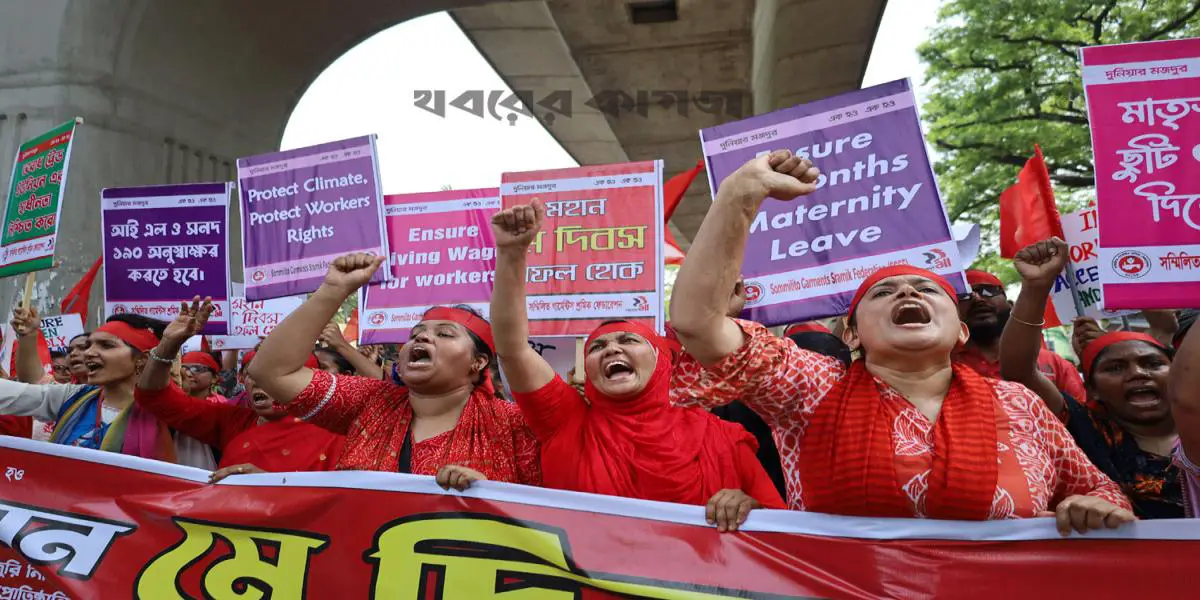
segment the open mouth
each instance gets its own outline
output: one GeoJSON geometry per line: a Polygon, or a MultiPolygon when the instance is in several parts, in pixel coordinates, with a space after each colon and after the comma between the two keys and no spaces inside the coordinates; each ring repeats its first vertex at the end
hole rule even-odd
{"type": "Polygon", "coordinates": [[[413,346],[409,351],[408,362],[409,366],[426,366],[432,364],[432,354],[428,347],[422,346],[413,346]]]}
{"type": "Polygon", "coordinates": [[[892,323],[899,326],[917,327],[929,324],[931,321],[931,316],[927,308],[922,303],[911,301],[905,301],[897,305],[892,312],[892,323]]]}
{"type": "Polygon", "coordinates": [[[1162,401],[1161,397],[1157,389],[1151,386],[1138,386],[1126,390],[1125,397],[1128,404],[1135,407],[1144,408],[1156,406],[1162,401]]]}
{"type": "Polygon", "coordinates": [[[94,373],[102,369],[103,365],[97,362],[85,362],[84,365],[89,373],[94,373]]]}
{"type": "Polygon", "coordinates": [[[605,378],[611,381],[617,381],[627,379],[633,377],[635,373],[634,369],[629,363],[622,359],[614,359],[603,366],[603,373],[605,378]]]}
{"type": "Polygon", "coordinates": [[[252,401],[255,406],[259,408],[266,408],[273,404],[273,401],[264,392],[255,392],[252,397],[252,401]]]}

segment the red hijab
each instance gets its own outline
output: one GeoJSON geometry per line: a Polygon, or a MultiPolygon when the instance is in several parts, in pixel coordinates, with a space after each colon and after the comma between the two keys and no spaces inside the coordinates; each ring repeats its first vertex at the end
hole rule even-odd
{"type": "Polygon", "coordinates": [[[740,425],[723,421],[704,410],[675,407],[668,402],[672,367],[672,347],[652,330],[635,323],[622,321],[600,325],[587,340],[588,344],[601,335],[614,332],[631,332],[643,337],[656,348],[657,358],[653,374],[643,390],[633,397],[618,399],[603,395],[587,378],[585,393],[591,407],[572,422],[564,423],[559,433],[542,444],[543,466],[543,482],[548,487],[632,498],[697,505],[705,504],[718,490],[742,488],[736,457],[739,444],[754,452],[758,448],[755,439],[740,425]]]}
{"type": "MultiPolygon", "coordinates": [[[[891,418],[880,397],[882,384],[867,369],[861,358],[824,398],[810,420],[800,447],[800,472],[805,508],[813,512],[876,517],[914,517],[896,474],[891,418]]],[[[934,458],[926,500],[926,515],[931,518],[961,520],[986,520],[990,512],[998,477],[996,441],[995,393],[989,381],[969,368],[954,363],[952,381],[935,424],[934,458]]],[[[925,270],[903,265],[878,270],[861,284],[851,305],[851,317],[869,288],[887,278],[905,275],[919,275],[937,283],[953,300],[958,301],[954,290],[944,278],[925,270]]]]}

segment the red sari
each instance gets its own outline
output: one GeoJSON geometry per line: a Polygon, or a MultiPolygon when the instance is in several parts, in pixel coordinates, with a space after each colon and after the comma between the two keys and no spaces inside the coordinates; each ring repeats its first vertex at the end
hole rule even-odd
{"type": "Polygon", "coordinates": [[[783,501],[756,456],[757,442],[740,424],[726,422],[704,410],[673,407],[668,400],[672,368],[671,351],[652,330],[627,322],[605,325],[595,331],[589,341],[610,331],[631,331],[647,339],[659,349],[655,370],[645,388],[633,398],[615,399],[604,395],[588,381],[585,387],[586,400],[558,376],[540,390],[514,396],[541,443],[543,480],[546,487],[616,496],[697,505],[706,504],[720,489],[740,489],[768,508],[784,508],[783,501]]]}

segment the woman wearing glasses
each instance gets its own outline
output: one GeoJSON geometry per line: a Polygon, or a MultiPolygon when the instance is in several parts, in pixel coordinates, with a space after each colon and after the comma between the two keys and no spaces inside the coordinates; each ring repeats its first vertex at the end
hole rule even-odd
{"type": "Polygon", "coordinates": [[[210,353],[198,351],[185,353],[182,358],[182,362],[183,389],[189,396],[215,404],[230,404],[229,399],[213,390],[219,380],[220,366],[218,362],[210,353]]]}

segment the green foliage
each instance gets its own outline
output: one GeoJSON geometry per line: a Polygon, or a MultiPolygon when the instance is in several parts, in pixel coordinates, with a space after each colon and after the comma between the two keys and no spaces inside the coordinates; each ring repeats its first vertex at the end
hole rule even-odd
{"type": "Polygon", "coordinates": [[[1191,37],[1200,34],[1200,0],[945,0],[939,13],[939,23],[917,53],[927,65],[927,83],[932,91],[921,110],[928,128],[928,139],[940,154],[935,170],[951,219],[978,222],[993,247],[981,249],[980,265],[995,267],[999,261],[995,258],[999,194],[1016,180],[1017,174],[1039,143],[1045,155],[1061,212],[1081,209],[1094,190],[1092,152],[1078,59],[1078,48],[1095,45],[1191,37]]]}

